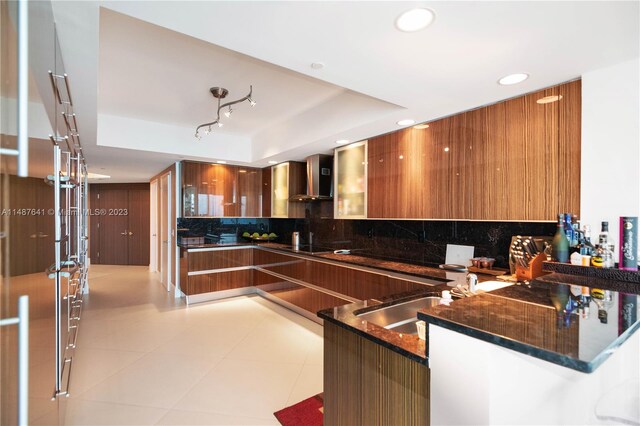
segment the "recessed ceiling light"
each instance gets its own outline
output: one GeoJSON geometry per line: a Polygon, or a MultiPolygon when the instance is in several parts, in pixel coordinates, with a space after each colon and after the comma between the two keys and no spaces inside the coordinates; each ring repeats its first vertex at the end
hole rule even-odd
{"type": "Polygon", "coordinates": [[[335,143],[340,145],[341,144],[345,144],[350,142],[350,141],[346,139],[342,139],[340,140],[336,140],[335,143]]]}
{"type": "Polygon", "coordinates": [[[396,20],[396,27],[400,30],[406,32],[413,32],[421,30],[425,28],[433,22],[435,15],[433,11],[425,8],[415,8],[401,14],[396,20]]]}
{"type": "Polygon", "coordinates": [[[267,162],[270,164],[278,164],[278,161],[271,160],[267,162]]]}
{"type": "Polygon", "coordinates": [[[222,160],[218,160],[217,163],[220,164],[227,164],[227,161],[222,160]]]}
{"type": "Polygon", "coordinates": [[[315,62],[311,64],[311,68],[317,70],[324,68],[325,64],[322,62],[315,62]]]}
{"type": "Polygon", "coordinates": [[[550,96],[547,96],[537,100],[536,102],[539,104],[545,104],[555,102],[562,99],[562,96],[560,95],[554,95],[550,96]]]}
{"type": "Polygon", "coordinates": [[[519,83],[529,78],[529,74],[523,73],[517,73],[509,75],[508,75],[499,79],[498,83],[501,85],[511,85],[519,83]]]}
{"type": "Polygon", "coordinates": [[[429,125],[427,124],[421,124],[413,126],[414,129],[421,130],[429,128],[429,125]]]}
{"type": "Polygon", "coordinates": [[[415,120],[411,119],[404,119],[397,122],[397,125],[403,126],[407,126],[412,125],[415,123],[415,120]]]}

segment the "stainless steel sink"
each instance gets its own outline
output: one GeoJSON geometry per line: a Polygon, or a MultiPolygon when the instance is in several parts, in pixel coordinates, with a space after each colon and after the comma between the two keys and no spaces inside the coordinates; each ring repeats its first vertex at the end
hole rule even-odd
{"type": "Polygon", "coordinates": [[[438,305],[441,297],[425,297],[417,299],[359,314],[357,316],[362,319],[377,325],[393,331],[405,334],[417,334],[417,329],[415,324],[418,320],[417,315],[418,310],[438,305]]]}

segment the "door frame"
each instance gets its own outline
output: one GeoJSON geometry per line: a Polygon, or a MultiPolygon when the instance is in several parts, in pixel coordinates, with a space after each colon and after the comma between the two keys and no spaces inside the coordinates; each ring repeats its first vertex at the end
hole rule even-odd
{"type": "Polygon", "coordinates": [[[158,230],[158,180],[153,180],[150,184],[150,261],[149,268],[151,272],[158,272],[159,268],[157,254],[158,256],[158,248],[157,244],[158,236],[157,234],[158,230]]]}

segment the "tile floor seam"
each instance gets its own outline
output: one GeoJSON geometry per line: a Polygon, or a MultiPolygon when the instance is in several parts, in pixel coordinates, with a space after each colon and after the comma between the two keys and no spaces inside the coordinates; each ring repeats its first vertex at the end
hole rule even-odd
{"type": "MultiPolygon", "coordinates": [[[[294,390],[295,390],[299,380],[302,375],[302,371],[304,370],[304,364],[302,364],[298,373],[298,375],[295,380],[293,384],[285,402],[285,404],[287,404],[293,394],[294,390]]],[[[281,407],[284,408],[286,407],[281,407]]]]}
{"type": "MultiPolygon", "coordinates": [[[[214,368],[218,366],[223,359],[219,358],[216,363],[209,368],[188,390],[181,395],[171,407],[169,410],[173,410],[176,405],[180,403],[185,396],[193,390],[196,386],[202,382],[205,378],[214,368]]],[[[180,410],[183,411],[192,411],[190,410],[180,410]]]]}
{"type": "MultiPolygon", "coordinates": [[[[142,356],[134,360],[129,364],[122,367],[112,374],[106,377],[102,380],[89,387],[80,393],[75,397],[81,400],[84,399],[79,396],[88,392],[95,387],[101,384],[110,378],[116,375],[125,369],[129,367],[145,357],[149,353],[129,351],[121,351],[123,352],[142,353],[142,356]]],[[[72,384],[71,382],[69,389],[70,391],[72,388],[72,384]]],[[[70,397],[73,397],[73,394],[70,393],[70,397]]],[[[104,400],[99,402],[105,402],[104,400]]],[[[107,350],[109,349],[104,349],[107,350]]]]}
{"type": "MultiPolygon", "coordinates": [[[[154,424],[160,424],[159,422],[163,420],[166,415],[168,415],[170,411],[177,411],[187,413],[211,414],[229,417],[233,417],[228,414],[223,412],[209,411],[192,410],[178,409],[172,409],[167,410],[169,411],[157,422],[154,424]]],[[[268,418],[262,417],[258,417],[243,415],[239,416],[240,417],[248,419],[257,420],[265,420],[268,418]]],[[[274,415],[273,418],[277,420],[274,415]]]]}

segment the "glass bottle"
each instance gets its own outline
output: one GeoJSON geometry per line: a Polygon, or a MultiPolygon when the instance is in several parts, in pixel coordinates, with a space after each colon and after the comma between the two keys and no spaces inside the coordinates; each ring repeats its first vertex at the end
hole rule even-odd
{"type": "Polygon", "coordinates": [[[558,262],[563,263],[567,262],[569,257],[569,243],[566,236],[564,228],[564,215],[559,213],[558,217],[557,230],[552,241],[552,259],[558,262]]]}
{"type": "Polygon", "coordinates": [[[591,256],[591,266],[598,267],[602,268],[605,267],[605,259],[606,255],[605,250],[601,245],[597,244],[591,256]]]}
{"type": "Polygon", "coordinates": [[[574,234],[572,225],[571,220],[571,214],[569,213],[565,213],[564,216],[564,222],[563,222],[566,238],[569,244],[569,248],[573,246],[574,234]]]}
{"type": "Polygon", "coordinates": [[[598,242],[605,250],[610,251],[610,257],[607,257],[604,267],[609,268],[615,267],[614,251],[615,247],[615,243],[613,238],[609,232],[608,227],[608,221],[603,221],[601,225],[601,231],[599,235],[598,242]]]}
{"type": "Polygon", "coordinates": [[[581,233],[582,238],[579,247],[579,252],[583,255],[587,255],[591,256],[595,249],[591,242],[591,229],[589,225],[585,225],[581,233]]]}

